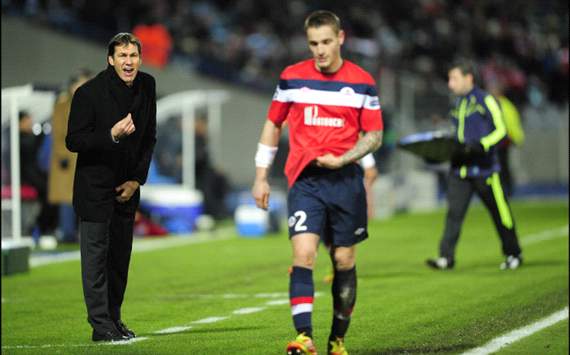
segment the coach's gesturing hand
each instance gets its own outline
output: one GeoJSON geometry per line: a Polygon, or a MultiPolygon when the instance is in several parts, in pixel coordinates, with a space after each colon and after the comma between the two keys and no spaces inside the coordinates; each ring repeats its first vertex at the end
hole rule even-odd
{"type": "Polygon", "coordinates": [[[134,180],[129,180],[131,181],[127,181],[119,186],[115,188],[115,190],[117,194],[116,198],[117,202],[122,203],[129,201],[132,196],[139,187],[139,182],[134,180]]]}
{"type": "Polygon", "coordinates": [[[123,137],[127,136],[131,134],[135,131],[135,127],[134,123],[132,119],[131,113],[128,113],[124,118],[119,121],[112,127],[111,132],[112,136],[114,140],[119,140],[123,137]]]}

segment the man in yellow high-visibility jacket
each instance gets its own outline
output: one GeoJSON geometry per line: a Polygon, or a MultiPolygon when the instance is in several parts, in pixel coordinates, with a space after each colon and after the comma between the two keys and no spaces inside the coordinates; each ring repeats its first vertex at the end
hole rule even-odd
{"type": "Polygon", "coordinates": [[[498,144],[498,152],[499,162],[501,166],[500,179],[507,196],[511,197],[514,191],[514,186],[516,182],[514,178],[510,167],[509,152],[513,145],[519,147],[523,144],[525,137],[524,131],[521,124],[519,112],[516,107],[504,94],[502,85],[498,83],[493,83],[488,87],[489,91],[498,101],[503,114],[503,119],[506,127],[507,133],[506,137],[498,144]]]}

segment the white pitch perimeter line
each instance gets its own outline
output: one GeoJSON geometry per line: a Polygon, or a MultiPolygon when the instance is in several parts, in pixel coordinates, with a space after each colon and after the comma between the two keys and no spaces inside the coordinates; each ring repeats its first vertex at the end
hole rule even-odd
{"type": "Polygon", "coordinates": [[[84,347],[107,346],[120,346],[129,345],[134,343],[143,341],[149,339],[148,337],[138,337],[129,340],[112,342],[106,342],[87,344],[55,344],[33,345],[22,345],[6,346],[2,346],[2,349],[27,349],[60,348],[65,348],[69,347],[76,348],[84,347]]]}
{"type": "Polygon", "coordinates": [[[170,334],[182,332],[193,328],[193,325],[200,324],[210,324],[219,322],[228,319],[233,315],[245,315],[259,312],[263,311],[268,308],[266,306],[272,306],[285,304],[290,303],[288,299],[284,300],[277,300],[267,301],[264,306],[258,307],[250,307],[237,309],[231,312],[231,315],[225,316],[214,317],[210,317],[190,322],[190,325],[182,326],[178,326],[162,329],[154,332],[154,334],[170,334]]]}
{"type": "MultiPolygon", "coordinates": [[[[231,314],[227,316],[211,317],[206,318],[194,321],[187,325],[181,326],[176,326],[163,329],[154,332],[154,334],[170,334],[182,332],[193,328],[193,325],[200,324],[210,324],[219,322],[225,320],[229,318],[233,315],[245,315],[260,312],[266,310],[270,306],[278,306],[282,305],[289,304],[289,299],[274,299],[265,302],[262,306],[256,307],[249,307],[237,309],[231,312],[231,314]]],[[[279,293],[263,293],[259,294],[256,294],[255,297],[265,296],[270,298],[279,293]]],[[[315,292],[314,298],[321,296],[321,293],[319,292],[315,292]]]]}
{"type": "MultiPolygon", "coordinates": [[[[216,317],[210,317],[191,322],[189,325],[182,326],[178,326],[162,329],[153,333],[155,334],[171,334],[185,331],[193,328],[193,325],[200,324],[210,324],[225,320],[229,318],[233,315],[245,315],[260,312],[266,310],[270,306],[277,306],[289,304],[289,299],[275,299],[265,302],[263,306],[255,307],[249,307],[237,309],[232,311],[231,315],[216,317]]],[[[262,293],[260,294],[256,294],[255,297],[265,296],[266,297],[271,298],[278,294],[283,294],[281,293],[262,293]]],[[[315,293],[315,298],[321,295],[320,291],[315,293]]]]}
{"type": "MultiPolygon", "coordinates": [[[[176,236],[164,238],[143,240],[135,240],[133,244],[133,253],[138,253],[175,247],[192,244],[197,244],[230,239],[234,237],[231,231],[232,227],[219,228],[215,233],[221,235],[213,237],[205,233],[196,232],[196,235],[186,236],[176,236]]],[[[54,255],[34,256],[30,257],[30,266],[32,268],[45,265],[70,261],[75,260],[80,260],[80,251],[72,251],[70,252],[65,252],[54,255]]]]}
{"type": "Polygon", "coordinates": [[[568,236],[568,225],[562,227],[551,229],[525,236],[522,238],[521,242],[524,246],[529,245],[544,241],[549,240],[560,238],[568,236]]]}
{"type": "Polygon", "coordinates": [[[568,307],[565,307],[563,310],[556,312],[549,316],[527,326],[520,328],[494,339],[482,346],[463,353],[462,355],[486,355],[497,351],[513,343],[531,335],[541,330],[551,326],[565,319],[568,319],[569,313],[568,307]]]}
{"type": "Polygon", "coordinates": [[[167,328],[154,332],[154,334],[170,334],[182,332],[194,328],[191,326],[175,326],[177,327],[173,327],[167,328]]]}

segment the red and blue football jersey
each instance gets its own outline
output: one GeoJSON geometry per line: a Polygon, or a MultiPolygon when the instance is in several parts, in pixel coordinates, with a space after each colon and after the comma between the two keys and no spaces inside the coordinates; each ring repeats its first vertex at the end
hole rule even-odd
{"type": "Polygon", "coordinates": [[[383,129],[382,115],[375,82],[371,75],[357,65],[345,59],[341,67],[337,72],[331,74],[319,72],[315,67],[314,59],[309,59],[287,67],[282,73],[268,112],[268,119],[279,125],[287,121],[289,128],[289,140],[290,150],[285,169],[289,187],[293,184],[306,165],[318,157],[327,153],[339,156],[354,147],[361,131],[375,131],[383,129]]]}

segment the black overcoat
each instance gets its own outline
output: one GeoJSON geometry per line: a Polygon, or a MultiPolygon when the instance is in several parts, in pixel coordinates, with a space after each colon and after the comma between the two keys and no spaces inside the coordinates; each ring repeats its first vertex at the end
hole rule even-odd
{"type": "Polygon", "coordinates": [[[139,71],[132,87],[128,87],[117,75],[113,67],[109,67],[80,87],[73,96],[66,139],[66,145],[69,150],[78,154],[73,190],[73,206],[78,216],[87,221],[100,222],[107,221],[117,209],[134,215],[140,198],[140,188],[127,203],[120,204],[115,201],[116,195],[115,188],[129,180],[137,180],[142,186],[146,181],[156,139],[156,95],[155,80],[151,75],[139,71]],[[112,140],[111,131],[112,126],[125,117],[130,111],[136,130],[130,135],[123,138],[117,144],[112,140]]]}

